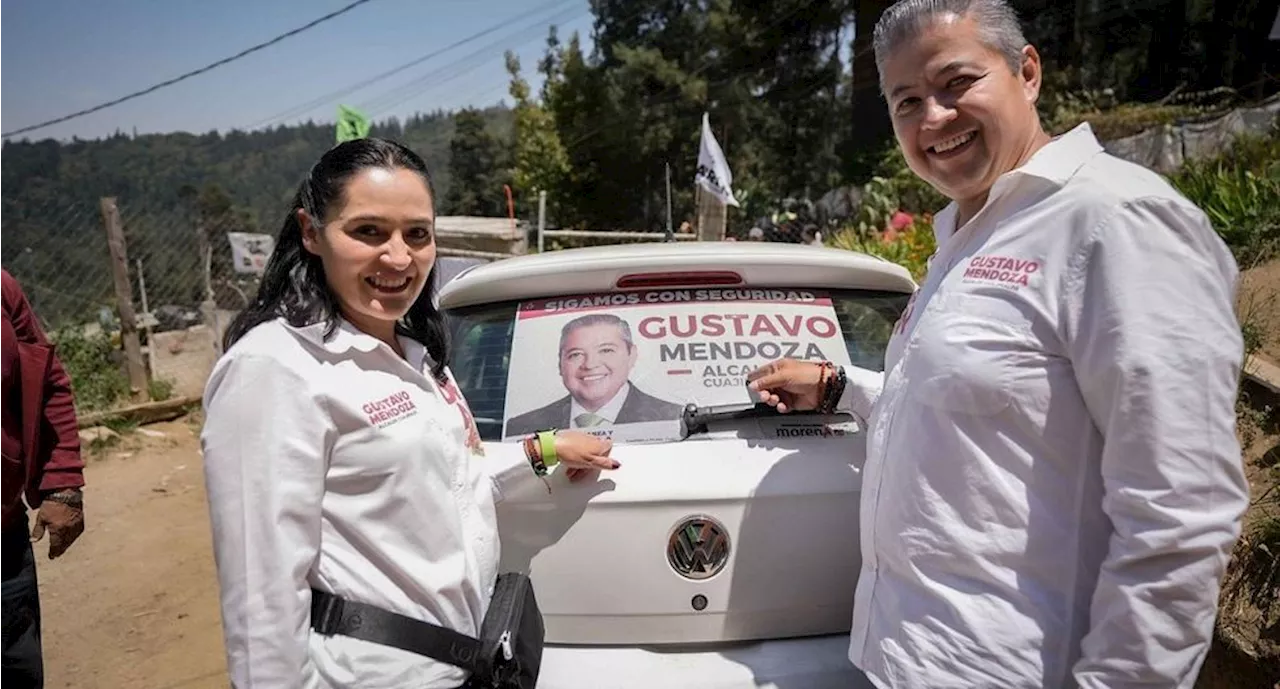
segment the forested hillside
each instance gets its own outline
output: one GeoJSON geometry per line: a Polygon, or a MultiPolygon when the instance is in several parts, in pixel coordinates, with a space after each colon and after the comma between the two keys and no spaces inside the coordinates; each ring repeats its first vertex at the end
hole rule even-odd
{"type": "MultiPolygon", "coordinates": [[[[273,232],[279,222],[279,217],[306,169],[335,141],[333,123],[310,123],[261,131],[191,134],[183,132],[132,137],[122,133],[102,140],[58,142],[52,140],[4,142],[0,182],[6,233],[11,219],[27,219],[109,195],[118,196],[122,204],[132,207],[142,205],[155,210],[177,210],[181,204],[180,192],[185,186],[200,189],[212,183],[225,191],[238,207],[248,209],[254,222],[273,232]]],[[[424,156],[434,174],[437,191],[443,200],[449,189],[450,144],[455,130],[452,113],[419,114],[402,123],[394,120],[375,123],[371,135],[399,139],[424,156]]],[[[494,107],[482,113],[486,125],[498,136],[510,137],[510,111],[494,107]]]]}

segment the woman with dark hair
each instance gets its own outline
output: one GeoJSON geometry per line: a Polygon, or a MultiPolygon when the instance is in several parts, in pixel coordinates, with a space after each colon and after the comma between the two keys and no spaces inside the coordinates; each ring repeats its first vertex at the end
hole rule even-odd
{"type": "MultiPolygon", "coordinates": [[[[505,445],[511,457],[487,458],[465,401],[451,379],[446,329],[434,301],[434,195],[425,163],[409,149],[387,140],[363,139],[342,143],[324,154],[301,184],[269,260],[257,298],[227,329],[225,353],[207,383],[202,440],[229,670],[234,687],[458,687],[468,680],[465,670],[420,655],[346,636],[312,633],[312,589],[470,635],[478,635],[497,575],[498,547],[493,502],[515,483],[535,480],[546,459],[531,443],[505,445]]],[[[547,440],[572,479],[598,468],[617,468],[607,441],[567,431],[547,440]]]]}

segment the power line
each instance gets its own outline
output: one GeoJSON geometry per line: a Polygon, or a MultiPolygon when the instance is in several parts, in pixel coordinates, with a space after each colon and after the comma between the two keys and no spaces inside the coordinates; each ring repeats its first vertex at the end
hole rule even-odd
{"type": "Polygon", "coordinates": [[[439,86],[461,77],[486,64],[493,48],[501,49],[521,46],[539,37],[539,33],[513,45],[508,42],[529,31],[540,29],[563,20],[571,23],[587,13],[574,8],[569,8],[545,19],[511,33],[452,63],[402,85],[393,90],[371,99],[364,106],[371,117],[382,114],[439,86]]]}
{"type": "Polygon", "coordinates": [[[324,105],[331,104],[344,97],[434,58],[526,18],[540,13],[550,8],[565,4],[567,0],[553,0],[531,10],[491,26],[442,48],[427,53],[410,61],[368,78],[357,81],[342,88],[289,108],[277,114],[259,121],[246,128],[251,130],[302,115],[324,105]]]}
{"type": "Polygon", "coordinates": [[[493,54],[500,54],[503,50],[523,45],[544,35],[540,31],[546,26],[567,20],[571,22],[587,12],[572,6],[555,14],[512,32],[450,63],[414,79],[368,100],[362,104],[371,115],[377,115],[418,97],[436,87],[452,81],[483,66],[493,54]],[[523,41],[512,43],[525,34],[530,35],[523,41]]]}
{"type": "Polygon", "coordinates": [[[372,0],[356,0],[346,6],[278,36],[228,57],[141,90],[95,106],[43,122],[1,134],[5,138],[64,122],[111,107],[156,91],[160,89],[177,83],[237,60],[268,47],[346,13],[372,0]]]}

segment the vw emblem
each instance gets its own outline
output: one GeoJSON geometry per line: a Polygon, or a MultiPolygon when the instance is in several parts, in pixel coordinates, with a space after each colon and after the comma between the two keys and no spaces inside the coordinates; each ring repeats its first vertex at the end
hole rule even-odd
{"type": "Polygon", "coordinates": [[[727,528],[709,516],[693,516],[679,523],[670,535],[667,550],[669,564],[677,574],[692,580],[708,579],[721,571],[728,561],[730,550],[730,541],[727,528]]]}

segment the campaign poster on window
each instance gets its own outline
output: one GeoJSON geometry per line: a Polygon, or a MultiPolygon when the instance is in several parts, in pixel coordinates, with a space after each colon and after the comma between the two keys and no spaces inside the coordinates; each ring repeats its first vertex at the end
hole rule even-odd
{"type": "Polygon", "coordinates": [[[585,295],[531,300],[519,305],[514,326],[504,420],[504,439],[547,429],[576,429],[629,441],[661,440],[679,437],[679,421],[687,405],[721,406],[756,402],[745,384],[749,371],[780,358],[830,361],[849,367],[848,353],[829,293],[811,290],[763,289],[686,289],[585,295]]]}

